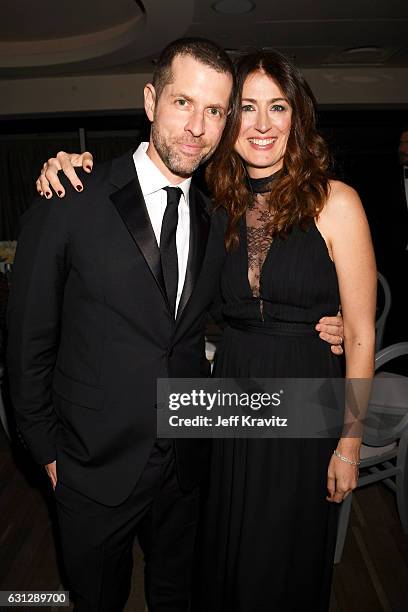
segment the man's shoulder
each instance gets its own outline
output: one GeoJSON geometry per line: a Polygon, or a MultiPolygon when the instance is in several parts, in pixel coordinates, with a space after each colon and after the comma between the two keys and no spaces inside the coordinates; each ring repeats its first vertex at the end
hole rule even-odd
{"type": "Polygon", "coordinates": [[[104,190],[109,193],[129,182],[137,176],[133,160],[133,151],[129,151],[119,156],[103,162],[95,162],[91,174],[80,168],[76,169],[77,174],[81,181],[84,187],[83,191],[78,193],[76,189],[71,184],[65,175],[61,177],[61,181],[66,191],[66,196],[75,197],[78,195],[94,194],[104,190]]]}
{"type": "Polygon", "coordinates": [[[81,169],[75,169],[84,187],[79,193],[71,184],[65,175],[59,177],[65,191],[65,196],[61,198],[54,196],[49,199],[37,196],[20,219],[20,230],[34,226],[38,228],[43,227],[59,228],[68,226],[78,228],[86,227],[95,218],[95,214],[99,215],[104,208],[108,210],[106,203],[109,199],[109,195],[118,189],[118,185],[112,180],[114,163],[121,163],[121,158],[125,162],[131,160],[131,154],[95,164],[90,174],[81,169]]]}
{"type": "Polygon", "coordinates": [[[212,225],[214,225],[220,228],[222,232],[225,232],[227,226],[228,220],[228,215],[226,209],[222,206],[215,206],[208,192],[203,189],[202,184],[198,185],[193,179],[191,187],[194,191],[196,198],[202,205],[205,209],[208,215],[210,216],[212,225]]]}
{"type": "Polygon", "coordinates": [[[90,174],[81,168],[76,168],[75,171],[83,185],[83,189],[80,193],[76,189],[70,182],[67,176],[66,177],[63,173],[59,179],[65,190],[65,198],[60,199],[68,203],[74,200],[78,197],[82,197],[109,184],[110,177],[113,160],[102,162],[96,162],[93,166],[92,172],[90,174]]]}
{"type": "Polygon", "coordinates": [[[205,209],[208,214],[211,214],[213,209],[212,201],[209,195],[203,188],[201,184],[193,178],[190,189],[190,193],[193,193],[196,201],[205,209]]]}

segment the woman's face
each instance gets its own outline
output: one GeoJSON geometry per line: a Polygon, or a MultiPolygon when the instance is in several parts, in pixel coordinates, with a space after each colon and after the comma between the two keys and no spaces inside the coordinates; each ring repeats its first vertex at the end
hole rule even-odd
{"type": "Polygon", "coordinates": [[[261,178],[266,177],[281,169],[283,165],[283,160],[291,127],[292,109],[280,88],[275,81],[260,69],[248,76],[243,87],[241,125],[239,136],[235,144],[235,150],[245,162],[249,175],[253,178],[261,178]]]}

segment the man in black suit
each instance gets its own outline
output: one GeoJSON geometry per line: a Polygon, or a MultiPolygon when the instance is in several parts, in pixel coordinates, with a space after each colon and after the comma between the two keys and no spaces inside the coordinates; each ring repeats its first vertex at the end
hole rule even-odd
{"type": "Polygon", "coordinates": [[[219,141],[228,115],[233,83],[232,66],[226,53],[209,41],[185,39],[166,47],[157,65],[152,84],[145,85],[145,110],[152,124],[150,143],[142,143],[136,152],[95,167],[82,196],[67,186],[67,197],[59,205],[39,199],[24,215],[13,275],[13,284],[9,304],[9,375],[19,428],[38,463],[45,465],[55,489],[65,564],[77,611],[120,611],[128,598],[132,564],[132,543],[137,534],[146,559],[146,597],[150,612],[187,610],[198,501],[197,486],[208,463],[206,442],[156,440],[156,378],[171,376],[207,376],[203,331],[205,312],[212,300],[216,278],[223,255],[221,228],[214,221],[210,232],[209,202],[191,182],[192,172],[211,155],[219,141]]]}
{"type": "Polygon", "coordinates": [[[149,612],[180,612],[187,611],[197,513],[198,488],[208,466],[208,447],[204,440],[156,440],[155,410],[157,377],[203,377],[209,373],[204,350],[204,316],[212,301],[224,255],[222,214],[209,217],[209,202],[191,182],[192,172],[212,154],[220,139],[230,106],[233,81],[231,62],[222,50],[209,41],[186,39],[171,44],[160,56],[152,83],[145,86],[145,110],[152,124],[150,142],[141,144],[136,152],[95,167],[91,176],[81,174],[86,188],[81,195],[65,183],[66,198],[56,204],[39,200],[25,213],[15,264],[9,310],[9,367],[13,396],[19,427],[38,463],[45,465],[55,489],[65,564],[77,611],[119,611],[125,603],[130,589],[132,543],[136,534],[145,555],[145,589],[149,612]]]}

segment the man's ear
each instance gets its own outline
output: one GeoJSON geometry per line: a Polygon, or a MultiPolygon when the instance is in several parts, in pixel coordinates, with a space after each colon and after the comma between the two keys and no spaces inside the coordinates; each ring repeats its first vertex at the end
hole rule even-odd
{"type": "Polygon", "coordinates": [[[144,106],[146,114],[150,122],[153,122],[154,118],[154,114],[156,103],[156,92],[154,87],[151,83],[147,83],[144,88],[144,106]]]}

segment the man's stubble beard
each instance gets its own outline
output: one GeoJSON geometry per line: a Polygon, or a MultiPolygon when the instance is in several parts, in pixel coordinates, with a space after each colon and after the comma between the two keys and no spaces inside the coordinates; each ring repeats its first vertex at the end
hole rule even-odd
{"type": "Polygon", "coordinates": [[[194,158],[189,162],[180,155],[166,142],[153,122],[151,129],[152,138],[154,146],[160,158],[171,173],[184,178],[189,178],[199,166],[210,158],[215,150],[215,146],[211,148],[208,152],[194,158]]]}

